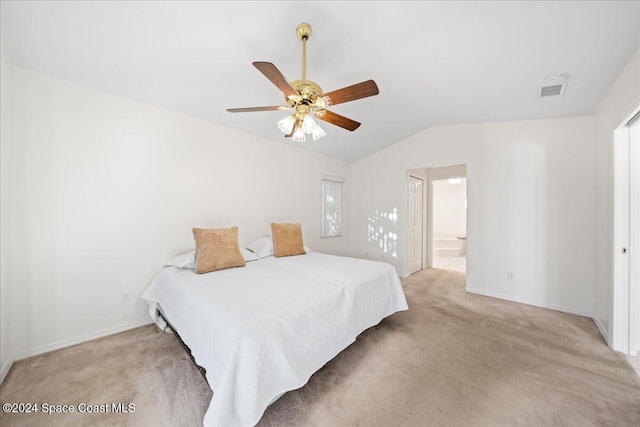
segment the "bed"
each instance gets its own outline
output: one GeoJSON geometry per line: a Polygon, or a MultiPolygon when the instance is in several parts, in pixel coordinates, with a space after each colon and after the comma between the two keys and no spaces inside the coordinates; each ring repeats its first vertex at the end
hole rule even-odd
{"type": "Polygon", "coordinates": [[[160,310],[189,348],[196,363],[206,370],[206,378],[214,393],[203,421],[205,426],[253,426],[260,420],[266,408],[285,392],[302,387],[316,371],[353,342],[360,333],[394,313],[408,308],[399,278],[394,268],[386,263],[310,252],[304,255],[276,258],[272,256],[249,262],[242,268],[234,268],[196,275],[193,270],[172,266],[163,268],[146,288],[142,295],[149,305],[149,313],[161,329],[166,325],[158,314],[160,310]]]}

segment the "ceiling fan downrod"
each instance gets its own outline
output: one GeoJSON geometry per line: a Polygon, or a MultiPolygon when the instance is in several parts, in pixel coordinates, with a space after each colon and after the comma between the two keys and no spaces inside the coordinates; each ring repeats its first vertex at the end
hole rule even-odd
{"type": "Polygon", "coordinates": [[[311,26],[306,23],[300,23],[296,28],[296,32],[297,36],[302,42],[302,81],[306,80],[306,43],[309,38],[311,34],[311,26]]]}

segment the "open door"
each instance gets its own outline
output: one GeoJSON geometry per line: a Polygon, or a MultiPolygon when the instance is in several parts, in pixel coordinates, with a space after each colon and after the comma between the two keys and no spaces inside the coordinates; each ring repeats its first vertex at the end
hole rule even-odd
{"type": "Polygon", "coordinates": [[[409,174],[409,266],[409,275],[422,269],[423,253],[422,254],[423,242],[423,191],[424,183],[423,179],[409,174]]]}

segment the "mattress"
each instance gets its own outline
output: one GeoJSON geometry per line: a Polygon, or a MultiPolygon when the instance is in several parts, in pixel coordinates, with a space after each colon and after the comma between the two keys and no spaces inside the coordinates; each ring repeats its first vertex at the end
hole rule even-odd
{"type": "Polygon", "coordinates": [[[391,314],[408,308],[399,278],[394,268],[386,263],[311,252],[305,255],[281,258],[270,257],[247,263],[246,267],[223,270],[205,274],[195,274],[193,270],[170,267],[163,267],[141,295],[149,303],[149,312],[160,328],[165,322],[157,314],[158,305],[190,349],[197,364],[205,368],[207,380],[214,393],[203,421],[205,426],[251,426],[257,423],[270,403],[286,392],[302,387],[316,371],[353,342],[359,334],[391,314]]]}

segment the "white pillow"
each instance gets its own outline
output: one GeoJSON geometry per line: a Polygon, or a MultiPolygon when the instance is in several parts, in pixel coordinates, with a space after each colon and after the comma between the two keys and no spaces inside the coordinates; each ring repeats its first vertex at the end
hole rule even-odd
{"type": "Polygon", "coordinates": [[[254,241],[249,245],[248,244],[247,249],[254,253],[258,258],[263,258],[275,255],[274,254],[274,248],[272,238],[271,236],[260,238],[254,241]]]}
{"type": "Polygon", "coordinates": [[[257,255],[250,251],[244,248],[240,248],[240,250],[246,262],[254,261],[259,259],[259,257],[257,255]]]}
{"type": "MultiPolygon", "coordinates": [[[[194,250],[179,255],[173,258],[164,265],[167,266],[175,266],[180,268],[189,269],[195,269],[195,250],[194,250]]],[[[243,248],[239,248],[246,262],[254,261],[260,259],[253,253],[243,248]]]]}
{"type": "MultiPolygon", "coordinates": [[[[259,258],[263,258],[275,255],[274,254],[274,249],[273,240],[271,236],[259,238],[253,242],[246,248],[254,254],[259,258]]],[[[312,251],[311,249],[304,245],[305,252],[308,253],[312,251]]]]}
{"type": "Polygon", "coordinates": [[[175,266],[181,268],[191,269],[195,269],[195,250],[194,250],[179,255],[173,258],[164,265],[167,266],[175,266]]]}

